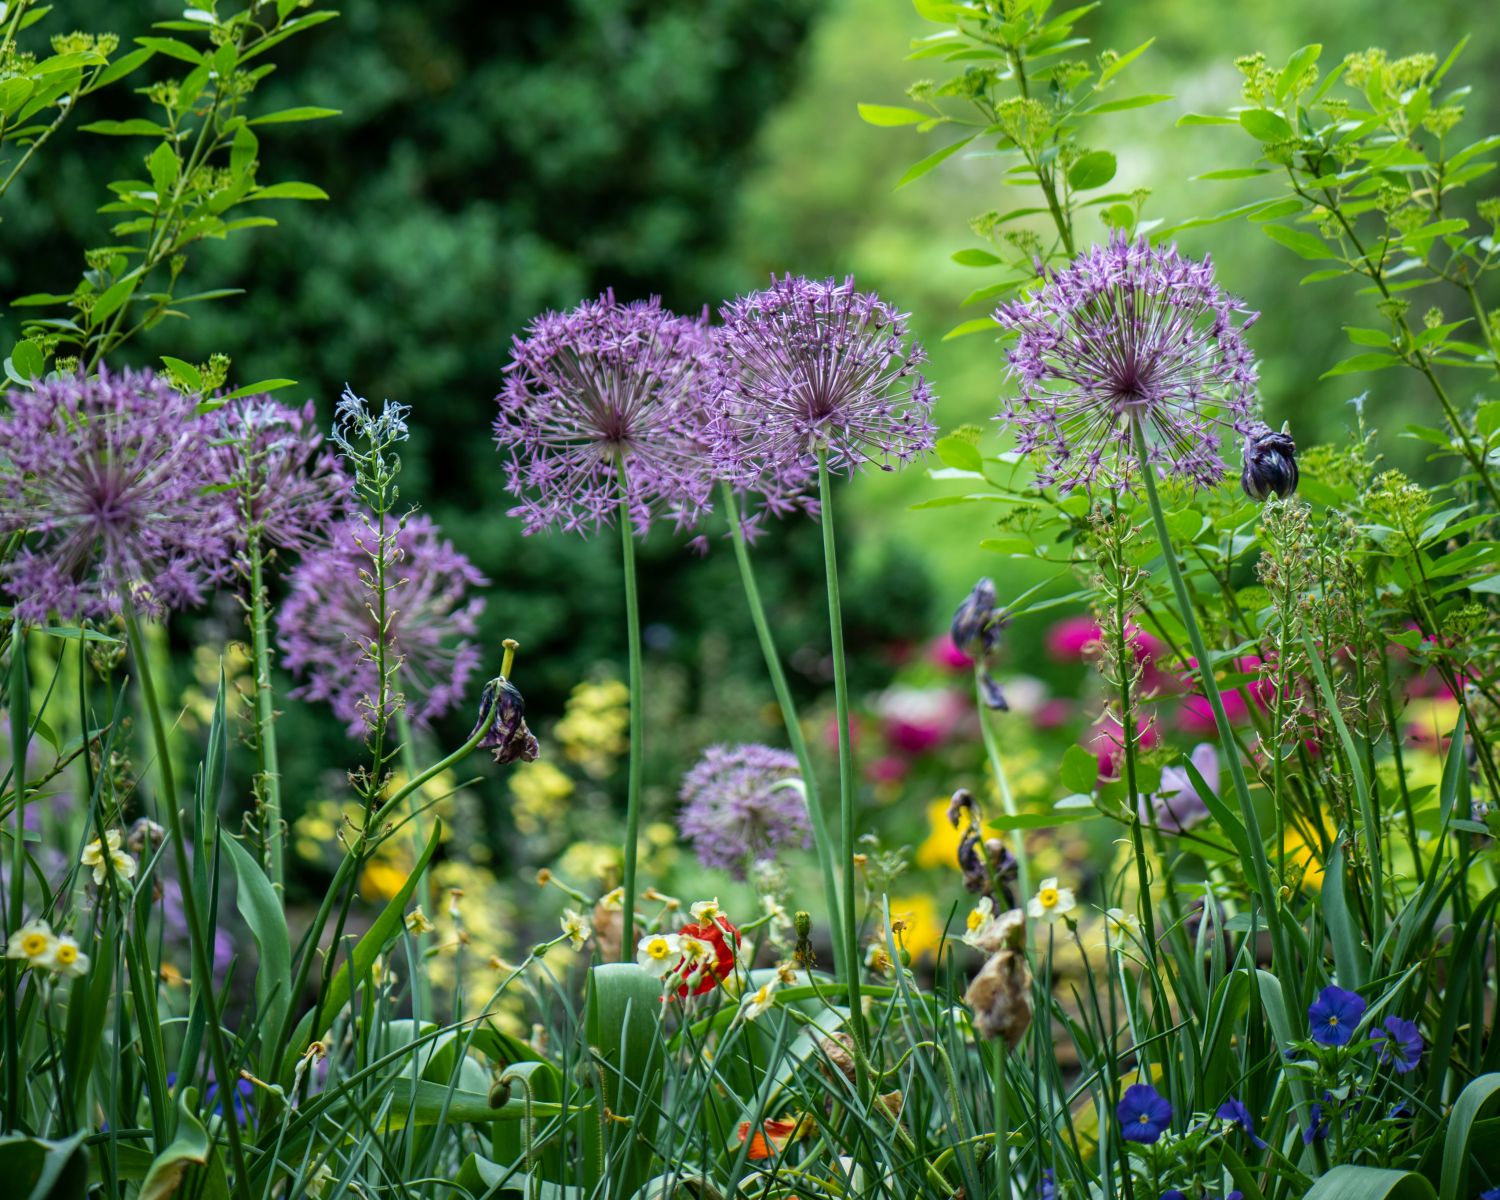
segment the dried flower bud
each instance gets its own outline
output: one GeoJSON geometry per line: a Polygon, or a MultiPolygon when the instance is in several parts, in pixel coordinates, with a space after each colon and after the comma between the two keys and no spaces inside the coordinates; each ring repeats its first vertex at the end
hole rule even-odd
{"type": "Polygon", "coordinates": [[[993,581],[986,577],[980,579],[955,612],[950,629],[951,637],[956,647],[969,657],[978,661],[998,646],[1004,623],[997,606],[997,593],[993,581]]]}
{"type": "Polygon", "coordinates": [[[793,952],[793,961],[800,969],[811,970],[815,963],[815,956],[811,941],[811,918],[808,912],[799,910],[794,915],[793,922],[796,939],[793,952]]]}
{"type": "Polygon", "coordinates": [[[146,856],[155,850],[164,840],[166,832],[162,826],[144,816],[132,824],[126,840],[127,850],[138,856],[146,856]]]}
{"type": "MultiPolygon", "coordinates": [[[[852,1083],[856,1081],[856,1066],[853,1056],[853,1040],[849,1033],[840,1031],[819,1040],[819,1046],[832,1068],[852,1083]]],[[[823,1072],[832,1079],[834,1073],[825,1067],[823,1072]]]]}
{"type": "Polygon", "coordinates": [[[1300,474],[1295,460],[1296,448],[1294,440],[1286,429],[1275,431],[1263,423],[1257,423],[1246,436],[1243,449],[1242,488],[1251,499],[1260,502],[1272,495],[1284,499],[1295,493],[1300,474]]]}
{"type": "Polygon", "coordinates": [[[993,944],[1001,946],[970,983],[964,998],[973,1011],[975,1031],[985,1039],[1001,1037],[1012,1050],[1017,1046],[1029,1027],[1033,1013],[1031,994],[1032,975],[1024,953],[1024,920],[1018,910],[1000,917],[993,944]]]}
{"type": "Polygon", "coordinates": [[[481,698],[479,717],[473,732],[486,729],[478,746],[490,750],[496,763],[504,765],[518,761],[526,762],[535,761],[539,753],[539,744],[526,725],[524,718],[524,701],[520,692],[502,676],[491,680],[484,687],[481,698]]]}

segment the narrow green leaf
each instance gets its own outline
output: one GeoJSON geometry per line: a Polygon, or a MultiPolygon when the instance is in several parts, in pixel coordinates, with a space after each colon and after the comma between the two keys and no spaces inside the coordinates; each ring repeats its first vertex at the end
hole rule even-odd
{"type": "Polygon", "coordinates": [[[1152,45],[1156,39],[1153,37],[1131,50],[1117,58],[1101,71],[1098,82],[1100,86],[1105,84],[1122,71],[1152,45]]]}
{"type": "Polygon", "coordinates": [[[895,189],[901,188],[923,176],[972,142],[977,135],[971,135],[937,151],[920,160],[907,169],[896,183],[895,189]]]}
{"type": "Polygon", "coordinates": [[[1098,115],[1129,110],[1152,105],[1173,99],[1171,94],[1143,94],[1140,95],[1102,103],[1083,110],[1081,115],[1098,115]]]}
{"type": "Polygon", "coordinates": [[[900,126],[920,123],[931,119],[932,114],[898,106],[891,106],[860,103],[857,107],[860,117],[869,124],[885,127],[900,126]]]}
{"type": "Polygon", "coordinates": [[[1282,225],[1270,224],[1263,227],[1265,234],[1272,239],[1292,250],[1305,259],[1317,260],[1337,257],[1334,251],[1320,238],[1307,232],[1282,225]]]}
{"type": "Polygon", "coordinates": [[[1402,364],[1402,360],[1395,354],[1372,352],[1353,356],[1340,362],[1321,375],[1320,379],[1332,378],[1347,374],[1384,369],[1402,364]]]}
{"type": "Polygon", "coordinates": [[[247,123],[251,125],[262,125],[297,122],[329,118],[341,115],[342,110],[312,106],[298,106],[252,118],[247,123]]]}

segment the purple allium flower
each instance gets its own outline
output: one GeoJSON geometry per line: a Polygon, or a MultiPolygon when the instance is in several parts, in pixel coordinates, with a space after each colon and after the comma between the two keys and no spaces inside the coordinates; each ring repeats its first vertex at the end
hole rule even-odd
{"type": "MultiPolygon", "coordinates": [[[[386,643],[392,663],[400,662],[393,688],[405,698],[405,710],[414,724],[426,724],[459,703],[481,652],[466,639],[474,637],[485,600],[465,593],[488,582],[426,516],[408,516],[389,540],[385,568],[388,586],[386,643]]],[[[293,695],[329,703],[335,714],[348,723],[351,735],[357,735],[369,719],[380,689],[377,667],[367,651],[381,636],[373,612],[371,552],[380,552],[380,538],[364,517],[355,517],[336,526],[329,545],[309,551],[289,577],[289,592],[277,615],[278,640],[288,668],[307,679],[293,695]]]]}
{"type": "Polygon", "coordinates": [[[1273,494],[1284,499],[1295,492],[1299,481],[1299,470],[1295,459],[1296,445],[1289,432],[1273,430],[1263,422],[1256,422],[1246,434],[1243,447],[1241,483],[1246,496],[1258,502],[1263,501],[1273,494]]]}
{"type": "MultiPolygon", "coordinates": [[[[1180,834],[1208,819],[1209,811],[1185,767],[1170,766],[1162,768],[1160,791],[1149,797],[1140,797],[1138,811],[1142,822],[1151,823],[1151,814],[1148,803],[1154,808],[1156,827],[1165,834],[1180,834]]],[[[1194,747],[1189,759],[1216,796],[1218,792],[1219,765],[1217,749],[1213,744],[1204,743],[1194,747]]]]}
{"type": "Polygon", "coordinates": [[[209,490],[214,483],[206,423],[196,415],[196,402],[149,372],[101,372],[96,379],[67,378],[8,393],[0,431],[0,537],[25,533],[26,541],[0,573],[21,620],[41,623],[51,611],[66,619],[105,616],[120,608],[120,587],[128,587],[136,605],[153,615],[202,602],[211,586],[226,578],[230,564],[224,506],[209,490]]]}
{"type": "Polygon", "coordinates": [[[1425,1043],[1416,1024],[1398,1016],[1392,1015],[1386,1018],[1381,1027],[1375,1030],[1372,1036],[1378,1040],[1378,1055],[1381,1064],[1392,1065],[1397,1074],[1406,1074],[1418,1066],[1425,1047],[1425,1043]]]}
{"type": "Polygon", "coordinates": [[[1217,1118],[1239,1126],[1257,1148],[1264,1148],[1268,1145],[1255,1133],[1253,1116],[1244,1102],[1231,1096],[1218,1109],[1215,1114],[1217,1118]]]}
{"type": "Polygon", "coordinates": [[[1147,1084],[1136,1084],[1126,1089],[1117,1107],[1117,1116],[1121,1123],[1121,1136],[1124,1140],[1153,1145],[1170,1124],[1173,1110],[1169,1101],[1160,1095],[1155,1088],[1147,1084]]]}
{"type": "Polygon", "coordinates": [[[330,530],[343,514],[351,483],[331,448],[325,446],[311,400],[299,409],[283,405],[265,394],[231,400],[208,416],[214,447],[214,467],[220,487],[225,488],[232,517],[232,535],[237,548],[244,549],[249,525],[258,526],[264,545],[300,552],[326,541],[330,530]]]}
{"type": "Polygon", "coordinates": [[[1164,474],[1198,487],[1215,487],[1225,471],[1219,452],[1221,428],[1249,433],[1256,404],[1257,367],[1242,335],[1258,314],[1250,313],[1238,328],[1232,321],[1243,305],[1217,287],[1210,261],[1184,258],[1174,247],[1152,248],[1144,237],[1133,244],[1121,233],[1105,247],[1094,247],[1048,277],[1030,297],[1004,305],[993,315],[1002,328],[1018,335],[1009,352],[1010,375],[1019,381],[1020,399],[1005,406],[998,419],[1014,430],[1019,451],[1045,455],[1037,482],[1066,491],[1098,482],[1125,489],[1138,468],[1131,424],[1139,418],[1148,436],[1148,459],[1164,474]]]}
{"type": "Polygon", "coordinates": [[[681,833],[692,843],[699,861],[706,867],[726,869],[737,879],[745,879],[747,863],[772,858],[780,847],[812,844],[802,788],[791,783],[801,778],[796,758],[791,754],[758,744],[733,746],[717,745],[709,747],[683,781],[680,796],[683,806],[679,823],[681,833]]]}
{"type": "Polygon", "coordinates": [[[810,484],[819,448],[826,448],[831,468],[851,472],[868,461],[889,469],[929,450],[936,432],[929,415],[935,398],[918,368],[926,356],[920,344],[908,340],[908,319],[873,293],[856,291],[853,279],[816,281],[788,275],[768,288],[733,301],[722,309],[723,327],[718,337],[719,409],[713,432],[718,470],[742,486],[771,498],[793,496],[810,484]]]}
{"type": "Polygon", "coordinates": [[[667,513],[681,526],[690,525],[707,502],[712,482],[705,431],[710,418],[706,399],[708,320],[679,317],[662,307],[658,298],[622,305],[608,292],[565,314],[547,312],[531,321],[525,336],[514,339],[494,425],[496,444],[509,455],[507,489],[520,501],[509,513],[522,518],[528,535],[549,527],[586,533],[612,522],[622,505],[620,466],[625,476],[623,505],[638,531],[646,530],[654,514],[667,513]]]}
{"type": "Polygon", "coordinates": [[[1322,989],[1308,1010],[1312,1039],[1320,1044],[1330,1046],[1342,1046],[1350,1041],[1367,1007],[1366,1001],[1357,993],[1334,986],[1329,986],[1322,989]]]}

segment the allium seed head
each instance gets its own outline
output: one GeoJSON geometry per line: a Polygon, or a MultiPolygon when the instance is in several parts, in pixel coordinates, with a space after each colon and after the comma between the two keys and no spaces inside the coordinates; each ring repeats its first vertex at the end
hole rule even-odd
{"type": "Polygon", "coordinates": [[[494,425],[497,445],[508,454],[507,489],[520,501],[509,513],[523,518],[527,534],[550,527],[587,533],[612,522],[622,505],[638,531],[644,532],[654,516],[669,515],[681,526],[690,526],[707,503],[712,481],[704,436],[707,420],[704,362],[708,339],[706,316],[695,321],[664,310],[657,298],[623,305],[608,292],[565,314],[543,313],[514,341],[494,425]]]}
{"type": "Polygon", "coordinates": [[[1053,272],[1030,297],[1002,306],[994,315],[1001,328],[1018,336],[1009,352],[1010,376],[1018,381],[1020,394],[996,418],[1013,430],[1019,451],[1043,457],[1037,483],[1067,492],[1079,486],[1127,488],[1138,470],[1131,426],[1138,420],[1147,434],[1149,463],[1162,474],[1194,487],[1214,487],[1225,471],[1218,449],[1224,429],[1249,433],[1256,408],[1257,367],[1242,335],[1258,314],[1249,313],[1237,327],[1233,316],[1247,310],[1217,286],[1210,261],[1183,258],[1174,247],[1154,248],[1143,238],[1133,244],[1121,233],[1105,247],[1093,247],[1060,271],[1053,272]]]}
{"type": "MultiPolygon", "coordinates": [[[[467,681],[480,662],[480,652],[468,639],[474,637],[485,600],[467,592],[488,582],[426,516],[409,516],[387,543],[387,652],[390,662],[400,662],[394,681],[412,723],[424,725],[455,706],[463,697],[467,681]]],[[[379,693],[379,672],[368,652],[381,639],[371,595],[372,552],[380,552],[380,537],[363,518],[350,518],[335,528],[329,544],[307,553],[289,577],[289,594],[277,613],[278,640],[288,668],[306,680],[293,695],[328,703],[355,735],[363,728],[379,693]]]]}
{"type": "Polygon", "coordinates": [[[787,275],[765,289],[730,303],[722,310],[723,327],[717,340],[719,400],[714,432],[716,462],[722,475],[769,498],[792,496],[809,486],[819,448],[826,448],[831,468],[851,473],[869,461],[889,470],[931,449],[936,429],[929,418],[935,397],[918,369],[926,356],[920,344],[908,339],[908,319],[873,293],[856,291],[853,279],[816,281],[787,275]]]}
{"type": "Polygon", "coordinates": [[[222,498],[209,492],[215,482],[206,423],[196,414],[196,402],[149,372],[101,372],[96,379],[64,378],[8,393],[0,426],[0,537],[25,533],[26,540],[0,573],[21,620],[41,622],[54,612],[63,619],[106,616],[120,607],[120,588],[128,588],[135,604],[151,614],[202,603],[212,586],[228,577],[228,518],[222,498]]]}
{"type": "Polygon", "coordinates": [[[773,858],[781,847],[810,845],[810,833],[803,792],[794,782],[800,777],[797,761],[791,754],[761,745],[711,746],[684,779],[680,795],[683,805],[680,821],[681,832],[693,845],[700,862],[706,867],[729,870],[737,879],[745,879],[747,863],[773,858]]]}

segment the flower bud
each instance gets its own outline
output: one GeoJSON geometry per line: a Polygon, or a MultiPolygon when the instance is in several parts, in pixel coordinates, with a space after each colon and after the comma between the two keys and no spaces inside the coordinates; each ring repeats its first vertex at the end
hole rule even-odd
{"type": "Polygon", "coordinates": [[[1033,1013],[1031,994],[1032,975],[1024,953],[1024,923],[1018,911],[1000,918],[1002,928],[995,940],[1001,947],[974,978],[963,997],[973,1011],[975,1031],[983,1038],[1004,1038],[1008,1047],[1014,1050],[1030,1026],[1033,1013]]]}
{"type": "Polygon", "coordinates": [[[502,765],[518,761],[533,762],[539,755],[539,744],[526,725],[524,718],[524,701],[520,692],[502,676],[488,681],[482,692],[479,716],[471,736],[482,728],[486,730],[478,746],[491,750],[495,762],[502,765]]]}
{"type": "Polygon", "coordinates": [[[985,577],[980,579],[958,608],[953,618],[950,633],[955,646],[972,659],[979,660],[998,646],[1004,623],[997,608],[997,593],[992,579],[985,577]]]}
{"type": "Polygon", "coordinates": [[[1296,448],[1294,440],[1286,429],[1275,431],[1263,423],[1257,423],[1246,436],[1243,449],[1242,488],[1251,499],[1261,503],[1272,495],[1284,499],[1295,493],[1300,474],[1295,460],[1296,448]]]}

